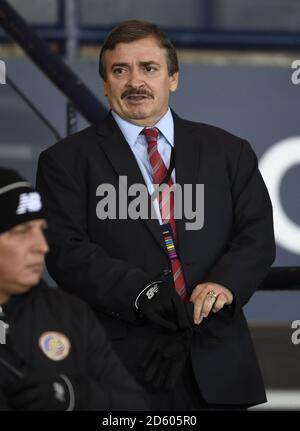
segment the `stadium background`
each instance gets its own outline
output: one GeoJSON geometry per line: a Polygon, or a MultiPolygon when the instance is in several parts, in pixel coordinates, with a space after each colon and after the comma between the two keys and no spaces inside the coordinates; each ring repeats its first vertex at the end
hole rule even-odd
{"type": "MultiPolygon", "coordinates": [[[[62,58],[106,107],[97,70],[99,47],[107,31],[120,21],[133,18],[154,21],[166,30],[178,50],[180,63],[180,86],[171,99],[172,108],[182,117],[219,126],[250,141],[260,161],[261,170],[269,189],[274,207],[277,249],[277,255],[274,266],[300,266],[300,121],[300,86],[292,82],[292,63],[300,57],[300,4],[297,0],[82,0],[12,0],[7,1],[49,45],[54,53],[62,58]]],[[[0,85],[0,164],[17,168],[34,182],[38,156],[41,151],[57,141],[57,135],[64,137],[71,131],[67,119],[74,113],[66,97],[48,79],[0,26],[0,59],[6,63],[6,85],[0,85]],[[48,121],[48,126],[34,111],[30,104],[48,121]]],[[[300,345],[292,343],[292,322],[300,319],[300,291],[283,291],[278,292],[262,291],[256,293],[245,309],[248,318],[268,389],[269,403],[262,408],[300,408],[300,373],[298,365],[300,357],[300,345]]],[[[85,127],[89,123],[78,113],[72,131],[85,127]]]]}

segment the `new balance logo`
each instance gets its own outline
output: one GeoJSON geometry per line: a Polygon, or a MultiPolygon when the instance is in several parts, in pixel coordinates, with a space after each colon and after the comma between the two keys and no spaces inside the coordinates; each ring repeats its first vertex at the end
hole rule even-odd
{"type": "Polygon", "coordinates": [[[27,212],[35,212],[39,211],[42,207],[41,199],[39,193],[35,192],[30,192],[32,193],[22,193],[19,197],[19,204],[17,209],[16,214],[21,215],[26,213],[27,212]]]}
{"type": "Polygon", "coordinates": [[[155,285],[150,288],[149,289],[146,293],[146,294],[148,298],[148,299],[152,299],[157,292],[158,292],[158,288],[157,284],[155,285]]]}

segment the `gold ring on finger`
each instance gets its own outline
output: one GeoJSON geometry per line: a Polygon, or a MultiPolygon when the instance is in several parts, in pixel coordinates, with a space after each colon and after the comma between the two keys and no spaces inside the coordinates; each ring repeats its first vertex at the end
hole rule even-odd
{"type": "Polygon", "coordinates": [[[212,299],[216,300],[217,296],[216,292],[213,290],[212,290],[208,292],[208,296],[211,300],[212,299]]]}

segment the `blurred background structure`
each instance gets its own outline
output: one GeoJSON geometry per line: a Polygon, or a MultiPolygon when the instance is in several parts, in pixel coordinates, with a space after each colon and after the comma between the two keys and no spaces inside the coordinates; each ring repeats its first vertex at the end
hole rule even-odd
{"type": "MultiPolygon", "coordinates": [[[[106,34],[115,24],[126,19],[144,19],[155,22],[165,30],[178,50],[180,63],[180,86],[170,101],[174,110],[182,117],[219,126],[249,140],[259,159],[261,170],[273,200],[277,248],[276,266],[300,266],[300,84],[300,73],[296,73],[300,65],[300,0],[8,0],[0,0],[0,57],[6,66],[6,85],[0,84],[0,164],[17,168],[34,182],[39,153],[59,139],[88,125],[87,117],[79,112],[78,105],[52,83],[5,30],[6,17],[1,12],[1,7],[8,3],[47,44],[55,55],[62,59],[79,78],[77,84],[84,83],[90,91],[90,111],[100,118],[108,107],[102,91],[98,70],[99,49],[106,34]],[[98,104],[97,98],[102,105],[98,113],[92,108],[98,104]]],[[[250,324],[267,386],[270,401],[264,408],[300,408],[300,346],[294,334],[300,324],[300,291],[258,291],[246,307],[246,314],[250,324]]],[[[17,25],[11,30],[26,43],[26,35],[17,25]]]]}

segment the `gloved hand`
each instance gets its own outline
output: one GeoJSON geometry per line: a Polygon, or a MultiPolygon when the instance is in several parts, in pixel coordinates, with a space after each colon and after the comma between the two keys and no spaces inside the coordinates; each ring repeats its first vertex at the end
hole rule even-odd
{"type": "Polygon", "coordinates": [[[203,331],[211,337],[217,337],[211,329],[218,331],[230,322],[230,318],[226,315],[230,312],[226,310],[221,310],[217,320],[215,315],[210,317],[210,323],[208,324],[208,320],[204,320],[200,325],[196,325],[193,318],[194,306],[193,302],[185,302],[180,300],[182,306],[177,316],[178,318],[176,323],[177,331],[165,331],[161,330],[150,344],[150,348],[146,355],[142,365],[144,372],[144,380],[154,388],[159,389],[172,390],[175,386],[185,366],[190,350],[193,333],[199,333],[203,331]]]}
{"type": "Polygon", "coordinates": [[[150,349],[142,363],[142,367],[144,371],[144,380],[154,388],[157,389],[161,388],[168,391],[174,389],[179,378],[185,366],[190,350],[192,336],[192,332],[190,328],[187,328],[174,333],[166,332],[158,334],[154,341],[151,345],[150,349]]]}
{"type": "Polygon", "coordinates": [[[140,292],[135,302],[135,306],[146,319],[168,330],[175,331],[181,328],[185,328],[189,326],[189,319],[184,302],[178,294],[173,284],[161,281],[155,281],[150,284],[140,292]]]}
{"type": "Polygon", "coordinates": [[[8,387],[5,391],[9,406],[14,410],[26,410],[30,411],[49,410],[75,410],[83,408],[81,401],[85,399],[86,388],[85,381],[81,378],[77,378],[61,374],[56,376],[42,379],[34,373],[19,380],[8,387]]]}

